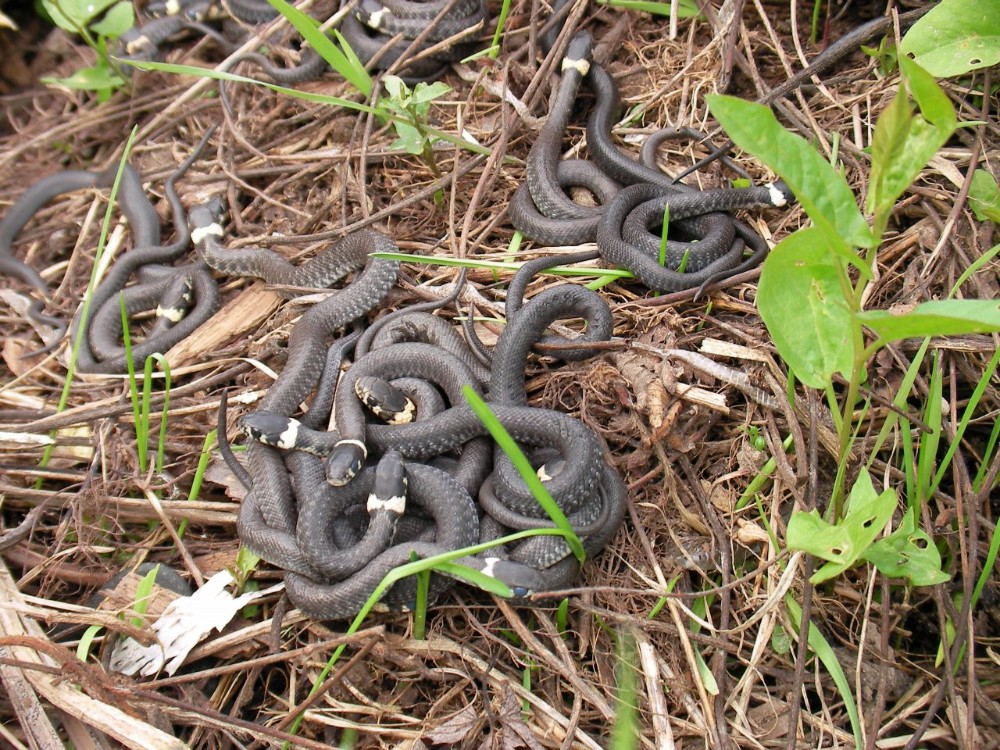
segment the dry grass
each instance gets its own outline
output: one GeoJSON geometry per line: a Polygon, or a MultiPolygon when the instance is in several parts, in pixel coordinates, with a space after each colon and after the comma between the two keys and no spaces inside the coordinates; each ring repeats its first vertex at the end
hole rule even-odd
{"type": "MultiPolygon", "coordinates": [[[[40,470],[40,446],[3,444],[0,521],[7,534],[31,513],[22,539],[4,550],[0,574],[1,745],[16,747],[32,731],[40,746],[106,747],[83,728],[133,747],[170,747],[174,736],[197,748],[262,746],[281,741],[295,716],[305,716],[295,745],[322,748],[346,738],[360,747],[415,746],[593,748],[606,747],[615,713],[616,632],[637,638],[641,743],[649,747],[850,747],[853,743],[842,700],[814,658],[804,662],[781,595],[799,600],[840,657],[857,697],[868,747],[910,747],[920,727],[922,748],[988,748],[1000,744],[995,576],[974,613],[952,598],[978,576],[997,513],[996,498],[970,484],[1000,405],[992,382],[947,481],[927,506],[923,526],[945,545],[953,584],[907,592],[864,566],[815,591],[806,585],[809,563],[780,554],[765,532],[768,524],[781,540],[788,513],[822,498],[833,477],[830,422],[814,395],[800,393],[796,409],[786,399],[787,383],[755,308],[753,278],[697,302],[654,297],[629,284],[607,287],[619,338],[640,343],[577,366],[538,365],[528,374],[531,399],[576,414],[600,433],[631,490],[627,525],[570,593],[567,631],[557,628],[552,599],[522,610],[460,588],[432,609],[427,640],[412,640],[407,615],[378,615],[356,636],[316,700],[305,695],[340,638],[338,628],[284,611],[274,597],[201,646],[180,675],[133,683],[73,657],[73,632],[53,633],[57,623],[109,621],[74,609],[129,559],[166,562],[198,582],[235,561],[234,483],[214,464],[197,503],[184,500],[223,388],[239,393],[265,390],[269,378],[241,357],[254,357],[279,370],[289,323],[302,308],[294,302],[271,313],[264,291],[242,282],[226,285],[225,300],[263,311],[259,322],[238,311],[175,351],[165,477],[139,475],[130,404],[119,380],[86,377],[73,387],[69,411],[56,416],[54,406],[65,375],[63,352],[42,362],[18,357],[38,343],[11,297],[0,302],[5,333],[0,370],[0,430],[39,434],[58,428],[56,459],[40,470]],[[747,372],[778,404],[765,407],[686,362],[650,353],[667,347],[697,351],[706,344],[724,347],[723,363],[747,372]],[[946,616],[959,623],[968,648],[953,672],[933,662],[946,616]],[[770,455],[778,467],[753,504],[737,511],[736,501],[770,455]],[[720,689],[713,696],[695,664],[701,653],[720,689]],[[171,529],[190,519],[180,552],[171,529]],[[786,455],[779,446],[789,433],[801,449],[786,455]],[[696,629],[691,609],[707,603],[696,629]]],[[[522,177],[523,160],[545,109],[550,77],[538,64],[529,2],[515,3],[499,64],[473,63],[446,78],[455,91],[432,112],[440,128],[466,131],[495,151],[489,159],[443,147],[437,151],[440,180],[415,158],[388,150],[394,135],[363,118],[241,86],[231,91],[240,121],[226,124],[180,186],[187,205],[219,192],[234,206],[229,234],[233,245],[264,243],[294,258],[305,257],[343,232],[369,224],[393,236],[404,252],[506,260],[512,231],[503,209],[522,177]],[[521,119],[499,98],[505,86],[534,116],[521,119]]],[[[36,86],[5,95],[0,195],[8,205],[31,182],[62,167],[103,167],[117,157],[132,123],[141,129],[132,159],[154,192],[222,111],[207,82],[141,73],[131,94],[98,106],[88,97],[36,86]]],[[[996,120],[952,141],[901,201],[868,304],[887,307],[938,297],[996,239],[956,197],[973,165],[998,158],[996,120]]],[[[703,96],[715,90],[727,47],[706,23],[682,23],[678,40],[667,40],[663,20],[589,8],[583,15],[628,102],[646,107],[636,134],[668,124],[710,126],[703,96]]],[[[782,106],[781,115],[829,152],[829,133],[842,135],[839,154],[851,183],[863,193],[864,154],[875,118],[896,91],[896,77],[876,79],[860,54],[782,106]]],[[[79,193],[50,207],[23,233],[16,250],[51,280],[57,312],[71,317],[89,276],[101,202],[79,193]]],[[[757,77],[774,85],[799,66],[786,5],[750,3],[735,38],[739,56],[734,89],[753,99],[757,77]]],[[[998,342],[978,336],[936,343],[945,364],[945,421],[952,426],[998,342]]],[[[392,306],[444,293],[454,270],[407,265],[392,306]]],[[[872,396],[890,400],[913,351],[905,343],[885,350],[870,370],[872,396]]],[[[72,72],[90,53],[53,34],[39,49],[35,73],[72,72]]],[[[469,275],[484,315],[497,311],[506,277],[476,270],[469,275]]],[[[800,210],[749,218],[764,236],[779,240],[804,221],[800,210]]],[[[208,42],[178,46],[169,59],[207,66],[222,62],[208,42]]],[[[965,285],[965,296],[997,298],[997,274],[989,267],[965,285]]],[[[887,410],[876,405],[857,439],[856,456],[865,456],[887,410]]],[[[886,481],[900,485],[898,445],[889,445],[875,464],[886,481]]],[[[965,119],[979,119],[977,99],[958,86],[948,89],[965,119]]],[[[667,170],[682,170],[696,155],[683,149],[668,155],[667,170]]],[[[343,85],[331,77],[304,87],[343,96],[343,85]]],[[[714,187],[722,177],[714,167],[697,180],[714,187]]],[[[808,54],[806,19],[799,18],[797,37],[808,54]]],[[[927,383],[918,378],[915,410],[927,383]]]]}

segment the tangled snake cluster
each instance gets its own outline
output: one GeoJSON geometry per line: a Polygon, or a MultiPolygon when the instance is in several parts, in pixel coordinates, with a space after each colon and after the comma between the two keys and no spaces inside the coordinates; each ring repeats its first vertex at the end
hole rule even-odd
{"type": "MultiPolygon", "coordinates": [[[[474,39],[483,29],[488,16],[484,0],[361,0],[344,3],[338,31],[348,43],[352,51],[368,67],[383,71],[399,66],[401,77],[410,82],[431,79],[442,74],[450,62],[462,59],[476,51],[474,39]]],[[[122,59],[137,62],[157,60],[170,40],[188,32],[211,38],[228,53],[235,51],[235,44],[206,23],[221,18],[251,27],[278,18],[278,11],[265,0],[154,0],[145,7],[148,19],[132,28],[120,38],[119,51],[122,59]]],[[[229,69],[242,61],[255,63],[273,82],[289,85],[315,79],[329,69],[326,61],[311,48],[303,48],[299,64],[286,68],[275,64],[265,55],[255,52],[233,55],[228,62],[229,69]]]]}
{"type": "MultiPolygon", "coordinates": [[[[265,249],[229,250],[223,246],[222,204],[214,200],[185,212],[174,187],[208,140],[210,133],[165,184],[178,235],[170,245],[159,245],[160,224],[135,171],[125,166],[119,196],[133,232],[134,249],[118,260],[94,294],[92,316],[72,322],[73,335],[85,324],[79,367],[88,372],[123,372],[129,361],[121,342],[120,296],[129,315],[156,308],[156,323],[131,353],[136,362],[181,340],[216,311],[219,294],[212,272],[261,278],[274,285],[326,287],[355,271],[353,282],[310,309],[290,333],[288,361],[255,412],[243,416],[242,428],[249,438],[245,468],[226,451],[227,461],[247,487],[237,527],[244,546],[286,571],[286,590],[293,603],[312,617],[337,620],[355,615],[389,571],[409,561],[491,543],[514,532],[553,526],[507,454],[494,447],[486,427],[467,402],[467,389],[484,398],[499,421],[527,453],[546,489],[574,529],[587,556],[598,554],[621,526],[627,507],[626,486],[605,458],[600,440],[587,425],[558,411],[528,406],[524,374],[534,344],[566,341],[542,333],[559,319],[584,319],[586,327],[559,356],[579,360],[595,355],[593,344],[611,338],[613,323],[609,307],[597,293],[572,285],[556,286],[522,303],[531,275],[555,263],[545,258],[524,265],[508,287],[506,327],[489,357],[441,318],[417,309],[390,314],[366,332],[343,333],[380,306],[397,279],[398,262],[371,256],[396,250],[392,240],[369,229],[350,234],[299,268],[265,249]],[[172,266],[192,243],[198,249],[196,262],[172,266]]],[[[645,150],[646,162],[635,162],[611,142],[610,130],[620,101],[613,79],[591,59],[589,35],[580,32],[569,41],[553,109],[527,160],[527,178],[509,205],[512,223],[530,238],[546,244],[597,243],[598,253],[581,253],[570,260],[597,257],[632,271],[646,286],[663,291],[701,287],[761,262],[768,246],[755,232],[723,211],[757,205],[782,206],[791,198],[783,185],[708,191],[679,186],[652,165],[656,144],[676,133],[660,132],[645,150]],[[587,80],[597,96],[586,132],[593,161],[561,160],[561,141],[582,81],[587,80]],[[588,187],[604,204],[593,209],[577,204],[563,191],[572,184],[588,187]],[[675,239],[660,249],[657,225],[668,206],[675,239]]],[[[506,583],[515,599],[572,585],[580,564],[561,536],[533,536],[451,561],[506,583]]],[[[480,0],[426,3],[363,0],[346,19],[363,26],[362,35],[381,50],[385,34],[419,37],[431,44],[481,26],[486,13],[480,0]],[[422,34],[433,18],[439,34],[422,34]]],[[[0,269],[46,293],[45,281],[9,251],[15,235],[48,200],[66,191],[111,184],[115,173],[63,172],[32,187],[0,223],[0,269]]],[[[163,3],[162,16],[140,28],[145,42],[125,51],[151,55],[179,29],[201,24],[213,2],[163,3]]],[[[392,609],[413,606],[416,586],[407,578],[394,586],[381,602],[392,609]]],[[[247,22],[271,18],[271,5],[257,0],[229,0],[231,10],[241,9],[247,22]]],[[[440,594],[460,572],[451,566],[431,578],[430,596],[440,594]]],[[[412,76],[434,75],[444,58],[430,57],[435,70],[410,67],[412,76]]],[[[38,304],[28,313],[50,324],[38,304]]]]}

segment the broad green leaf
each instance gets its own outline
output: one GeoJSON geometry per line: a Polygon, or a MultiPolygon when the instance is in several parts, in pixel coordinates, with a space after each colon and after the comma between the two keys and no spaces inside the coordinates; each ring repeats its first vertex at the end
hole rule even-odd
{"type": "Polygon", "coordinates": [[[103,19],[93,24],[91,28],[94,32],[103,37],[116,39],[135,24],[135,15],[131,3],[120,1],[108,10],[103,19]]]}
{"type": "Polygon", "coordinates": [[[119,0],[41,0],[43,7],[57,26],[72,33],[77,33],[81,28],[86,27],[91,20],[100,16],[105,10],[119,0]]]}
{"type": "MultiPolygon", "coordinates": [[[[808,625],[807,636],[807,644],[823,665],[833,681],[839,693],[850,720],[854,737],[855,747],[863,746],[861,730],[861,720],[851,688],[851,684],[847,677],[839,660],[820,630],[810,621],[808,625]]],[[[785,604],[793,623],[797,629],[801,630],[802,616],[801,608],[790,594],[786,594],[784,598],[785,604]]]]}
{"type": "Polygon", "coordinates": [[[393,149],[401,148],[412,154],[419,155],[423,153],[423,147],[424,139],[420,132],[413,126],[399,120],[395,120],[393,124],[398,137],[392,144],[393,149]]]}
{"type": "Polygon", "coordinates": [[[67,78],[59,78],[45,77],[40,80],[47,85],[61,86],[69,89],[91,91],[115,88],[124,85],[124,80],[106,65],[99,64],[94,66],[80,69],[67,78]]]}
{"type": "Polygon", "coordinates": [[[865,552],[864,558],[876,566],[882,573],[891,578],[906,578],[913,586],[929,586],[946,582],[951,577],[941,569],[941,557],[931,538],[923,529],[916,528],[915,520],[916,508],[910,508],[904,516],[899,528],[887,537],[879,540],[865,552]]]}
{"type": "Polygon", "coordinates": [[[413,98],[414,102],[420,104],[429,103],[451,91],[451,87],[441,81],[431,83],[421,82],[417,83],[413,91],[413,98]]]}
{"type": "Polygon", "coordinates": [[[258,555],[244,545],[241,544],[238,549],[235,565],[238,573],[237,578],[242,580],[249,576],[256,568],[261,559],[258,555]]]}
{"type": "Polygon", "coordinates": [[[923,118],[934,126],[942,134],[946,137],[950,136],[957,124],[954,109],[948,97],[931,75],[918,64],[907,58],[900,61],[900,68],[908,90],[918,107],[923,118]]]}
{"type": "Polygon", "coordinates": [[[906,84],[919,108],[919,113],[914,113],[910,106],[906,89],[901,87],[894,100],[878,120],[872,144],[872,161],[870,186],[868,196],[868,210],[876,216],[876,231],[882,231],[888,219],[888,215],[898,198],[912,183],[921,170],[956,129],[954,110],[934,80],[916,64],[904,58],[900,62],[906,84]]]}
{"type": "Polygon", "coordinates": [[[712,113],[736,144],[766,164],[784,179],[813,222],[830,236],[843,238],[841,243],[854,247],[871,248],[874,243],[871,231],[856,204],[854,195],[844,178],[807,141],[785,129],[768,107],[729,96],[712,95],[707,98],[712,113]]]}
{"type": "Polygon", "coordinates": [[[383,84],[391,100],[399,106],[405,107],[410,93],[408,86],[403,81],[400,77],[390,74],[383,77],[383,84]]]}
{"type": "Polygon", "coordinates": [[[895,509],[897,500],[893,490],[888,489],[877,495],[868,474],[862,471],[851,490],[845,516],[836,524],[831,524],[822,519],[817,511],[794,514],[789,521],[787,529],[787,545],[789,549],[801,550],[828,561],[809,579],[814,585],[834,577],[856,564],[864,555],[889,521],[895,509]]]}
{"type": "Polygon", "coordinates": [[[961,75],[976,69],[990,66],[1000,63],[1000,0],[943,0],[914,24],[901,41],[899,54],[911,57],[932,75],[938,77],[947,77],[961,75]]]}
{"type": "Polygon", "coordinates": [[[758,308],[780,354],[801,381],[810,387],[821,388],[830,382],[832,375],[837,372],[848,375],[853,365],[852,320],[841,282],[841,271],[833,261],[823,233],[816,227],[809,227],[790,235],[771,251],[762,269],[757,298],[758,308]]]}
{"type": "Polygon", "coordinates": [[[995,178],[988,172],[982,169],[977,169],[973,176],[969,194],[969,202],[978,220],[983,221],[989,220],[1000,224],[1000,189],[995,178]]]}
{"type": "Polygon", "coordinates": [[[1000,303],[996,300],[949,299],[924,302],[909,312],[897,314],[882,310],[863,311],[857,315],[859,321],[883,339],[892,340],[914,337],[956,335],[976,333],[991,333],[1000,331],[1000,303]]]}

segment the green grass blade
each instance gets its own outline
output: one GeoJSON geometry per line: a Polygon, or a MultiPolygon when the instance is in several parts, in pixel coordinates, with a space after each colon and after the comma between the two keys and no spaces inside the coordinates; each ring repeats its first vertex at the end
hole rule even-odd
{"type": "Polygon", "coordinates": [[[498,17],[497,24],[490,46],[487,52],[488,56],[494,59],[497,57],[499,50],[504,28],[509,14],[511,4],[510,0],[503,0],[498,17]]]}
{"type": "Polygon", "coordinates": [[[943,458],[940,463],[928,490],[928,497],[938,488],[953,458],[959,447],[976,409],[987,389],[1000,362],[1000,350],[996,350],[986,367],[967,403],[954,435],[943,458]]]}
{"type": "MultiPolygon", "coordinates": [[[[71,343],[66,375],[55,412],[60,413],[66,409],[75,371],[75,367],[81,345],[83,346],[86,333],[86,324],[89,319],[91,299],[97,284],[97,271],[106,246],[112,217],[123,172],[134,142],[139,126],[133,126],[125,145],[112,186],[110,196],[103,219],[88,286],[84,294],[80,312],[80,323],[74,339],[71,343]]],[[[41,468],[47,466],[55,445],[45,446],[40,463],[41,468]]],[[[36,488],[42,487],[40,478],[35,484],[36,488]]],[[[52,431],[49,436],[55,437],[56,432],[52,431]]]]}
{"type": "Polygon", "coordinates": [[[378,116],[380,111],[368,105],[339,97],[308,92],[237,74],[194,66],[148,61],[141,62],[126,60],[120,60],[141,70],[152,70],[174,74],[261,86],[269,89],[304,101],[341,107],[378,116]]]}
{"type": "Polygon", "coordinates": [[[520,448],[479,395],[468,386],[463,386],[463,396],[477,416],[484,424],[499,447],[510,459],[540,505],[556,526],[563,534],[567,544],[581,565],[586,557],[581,542],[562,511],[548,492],[520,448]]]}
{"type": "MultiPolygon", "coordinates": [[[[327,63],[366,97],[371,95],[373,88],[372,79],[354,53],[349,56],[339,49],[327,35],[319,29],[315,20],[283,0],[267,0],[271,5],[286,18],[289,22],[327,63]]],[[[350,47],[341,36],[340,41],[346,47],[350,47]]]]}
{"type": "Polygon", "coordinates": [[[608,746],[611,750],[631,750],[639,745],[638,682],[639,669],[637,647],[634,636],[626,631],[618,635],[618,656],[615,671],[617,688],[615,698],[615,717],[611,730],[610,742],[608,746]]]}
{"type": "MultiPolygon", "coordinates": [[[[816,626],[811,621],[808,626],[807,642],[810,648],[816,655],[832,679],[839,692],[850,721],[856,747],[862,747],[861,721],[849,681],[840,663],[828,642],[816,626]]],[[[802,620],[802,610],[791,594],[786,594],[784,599],[787,609],[796,628],[800,628],[802,620]]]]}
{"type": "MultiPolygon", "coordinates": [[[[502,261],[491,261],[475,259],[457,258],[446,256],[421,256],[405,253],[375,252],[370,257],[394,260],[415,264],[493,270],[501,270],[515,272],[520,269],[522,263],[502,261]]],[[[557,266],[546,270],[544,273],[570,277],[588,277],[597,276],[601,278],[609,277],[614,280],[635,278],[630,272],[620,269],[594,268],[567,266],[557,266]]]]}
{"type": "Polygon", "coordinates": [[[128,316],[123,291],[119,296],[120,314],[130,396],[132,406],[137,445],[137,453],[140,472],[145,474],[148,466],[148,398],[145,399],[146,409],[143,409],[143,400],[139,394],[132,352],[128,316]]]}

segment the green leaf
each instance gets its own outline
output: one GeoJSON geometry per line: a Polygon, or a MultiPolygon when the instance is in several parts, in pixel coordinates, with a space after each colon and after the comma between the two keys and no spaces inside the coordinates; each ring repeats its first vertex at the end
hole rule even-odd
{"type": "Polygon", "coordinates": [[[392,148],[401,148],[406,150],[409,154],[419,155],[423,153],[424,138],[419,130],[405,122],[398,120],[394,120],[393,125],[396,131],[398,137],[391,145],[392,148]]]}
{"type": "Polygon", "coordinates": [[[434,82],[429,84],[425,82],[418,82],[413,91],[413,99],[415,103],[420,104],[429,103],[451,91],[451,87],[442,82],[434,82]]]}
{"type": "Polygon", "coordinates": [[[237,577],[242,580],[248,577],[255,570],[261,559],[259,556],[244,545],[240,545],[238,549],[235,565],[239,574],[237,577]]]}
{"type": "Polygon", "coordinates": [[[784,179],[811,219],[823,232],[831,237],[831,243],[867,248],[874,246],[874,239],[866,221],[858,209],[854,195],[844,178],[807,141],[783,128],[768,107],[729,96],[712,95],[707,98],[712,113],[736,144],[766,164],[784,179]]]}
{"type": "Polygon", "coordinates": [[[95,625],[90,625],[81,637],[76,650],[76,656],[81,661],[86,662],[90,650],[97,636],[103,630],[103,626],[95,625]]]}
{"type": "Polygon", "coordinates": [[[944,94],[933,79],[915,63],[904,58],[900,62],[906,84],[919,108],[919,115],[912,112],[906,90],[901,88],[893,101],[878,120],[872,144],[871,184],[868,195],[868,210],[876,216],[876,231],[882,230],[897,199],[912,183],[921,170],[952,134],[956,124],[954,111],[944,94]]]}
{"type": "Polygon", "coordinates": [[[91,27],[94,32],[103,37],[110,38],[118,38],[135,24],[135,15],[131,3],[120,1],[108,10],[103,19],[95,23],[91,27]]]}
{"type": "Polygon", "coordinates": [[[410,92],[409,88],[403,80],[398,76],[389,74],[383,77],[383,84],[390,98],[396,106],[405,109],[410,92]]]}
{"type": "Polygon", "coordinates": [[[929,301],[919,304],[911,312],[896,314],[882,310],[865,311],[857,314],[858,320],[877,334],[881,339],[892,340],[914,337],[956,335],[976,333],[992,333],[1000,331],[1000,303],[996,300],[949,299],[929,301]]]}
{"type": "Polygon", "coordinates": [[[72,33],[77,33],[81,28],[86,27],[91,20],[100,16],[107,9],[119,0],[41,0],[43,7],[57,26],[72,33]]]}
{"type": "Polygon", "coordinates": [[[977,69],[1000,63],[1000,0],[944,0],[915,23],[903,38],[900,45],[900,53],[913,59],[935,77],[947,77],[961,75],[977,69]]]}
{"type": "MultiPolygon", "coordinates": [[[[373,87],[372,79],[363,66],[357,64],[358,57],[354,54],[346,54],[322,31],[318,27],[317,21],[283,0],[268,0],[268,2],[288,20],[302,36],[327,63],[366,97],[371,94],[373,87]]],[[[339,39],[344,46],[348,46],[346,41],[341,35],[339,39]]]]}
{"type": "Polygon", "coordinates": [[[978,220],[983,221],[989,220],[1000,224],[1000,189],[995,178],[988,171],[981,169],[977,169],[973,176],[969,194],[969,202],[978,220]]]}
{"type": "Polygon", "coordinates": [[[69,77],[60,78],[45,77],[40,80],[47,85],[59,86],[75,90],[96,91],[117,88],[125,84],[124,80],[113,71],[109,66],[100,63],[94,66],[79,69],[69,77]]]}
{"type": "Polygon", "coordinates": [[[146,613],[150,602],[156,579],[160,569],[160,565],[156,564],[143,576],[136,586],[133,609],[138,616],[131,618],[132,624],[137,627],[141,627],[143,623],[142,615],[146,613]]]}
{"type": "Polygon", "coordinates": [[[897,497],[891,488],[877,495],[867,472],[861,472],[850,492],[846,514],[836,525],[827,522],[820,517],[818,511],[794,514],[789,521],[787,529],[787,545],[789,549],[801,550],[828,561],[809,580],[815,585],[836,576],[856,564],[864,555],[889,521],[896,507],[897,497]]]}
{"type": "Polygon", "coordinates": [[[879,540],[865,552],[864,558],[876,566],[882,573],[891,578],[906,578],[913,586],[928,586],[943,583],[949,580],[950,576],[941,569],[941,556],[929,535],[915,524],[916,508],[911,507],[903,517],[900,527],[886,538],[879,540]]]}
{"type": "MultiPolygon", "coordinates": [[[[608,5],[610,7],[639,12],[644,12],[660,16],[669,16],[671,12],[671,2],[656,2],[652,0],[598,0],[599,3],[608,5]]],[[[700,12],[694,0],[681,0],[677,4],[677,17],[681,19],[697,17],[700,12]]]]}
{"type": "Polygon", "coordinates": [[[841,279],[842,272],[831,259],[831,252],[825,244],[825,235],[816,227],[809,227],[790,235],[771,251],[762,268],[757,298],[758,308],[780,354],[802,382],[811,387],[821,388],[830,382],[832,375],[837,372],[847,375],[853,366],[852,327],[851,311],[845,299],[841,279]]]}
{"type": "MultiPolygon", "coordinates": [[[[832,679],[839,693],[850,720],[854,737],[854,746],[860,748],[863,744],[861,730],[861,722],[855,699],[851,690],[851,683],[848,679],[835,653],[819,629],[810,621],[808,625],[807,636],[807,642],[810,648],[816,655],[832,679]]],[[[802,617],[802,609],[790,594],[785,594],[784,602],[795,627],[801,629],[802,617]]]]}
{"type": "Polygon", "coordinates": [[[503,582],[474,568],[457,563],[447,562],[441,562],[433,567],[442,573],[462,579],[487,592],[505,598],[513,598],[513,591],[503,582]]]}

